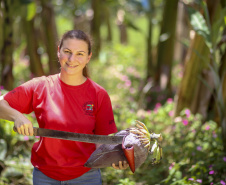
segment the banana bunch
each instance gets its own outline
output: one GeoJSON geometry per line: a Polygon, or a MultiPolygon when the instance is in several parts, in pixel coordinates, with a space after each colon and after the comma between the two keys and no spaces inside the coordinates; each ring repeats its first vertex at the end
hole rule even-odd
{"type": "Polygon", "coordinates": [[[153,156],[152,163],[153,164],[158,164],[162,158],[162,150],[161,143],[163,139],[161,134],[149,133],[148,129],[147,128],[144,123],[141,122],[136,120],[136,127],[132,128],[129,129],[130,132],[136,135],[134,136],[139,139],[143,146],[148,149],[149,152],[150,148],[150,146],[151,148],[150,154],[153,156]],[[151,142],[154,142],[154,144],[151,146],[151,142]]]}

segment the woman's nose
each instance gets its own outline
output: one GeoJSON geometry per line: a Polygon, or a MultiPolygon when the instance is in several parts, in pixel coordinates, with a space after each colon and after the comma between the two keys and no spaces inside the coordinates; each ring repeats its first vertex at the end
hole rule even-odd
{"type": "Polygon", "coordinates": [[[71,62],[76,61],[77,61],[77,56],[73,54],[72,53],[69,57],[69,61],[73,61],[71,62]]]}

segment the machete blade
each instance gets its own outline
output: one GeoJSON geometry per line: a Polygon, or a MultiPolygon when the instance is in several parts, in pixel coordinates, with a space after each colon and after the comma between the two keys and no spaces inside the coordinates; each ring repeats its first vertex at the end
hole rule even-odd
{"type": "Polygon", "coordinates": [[[85,134],[69,132],[56,130],[49,129],[39,128],[34,127],[34,136],[39,136],[44,137],[61,139],[68,140],[83,142],[101,144],[122,144],[122,141],[124,136],[115,136],[99,135],[85,134]]]}

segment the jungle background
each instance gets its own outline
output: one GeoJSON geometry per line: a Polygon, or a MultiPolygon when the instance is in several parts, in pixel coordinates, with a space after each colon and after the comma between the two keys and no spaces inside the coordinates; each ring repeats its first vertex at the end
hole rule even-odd
{"type": "MultiPolygon", "coordinates": [[[[139,120],[145,123],[149,130],[163,135],[163,158],[159,165],[152,165],[152,158],[150,154],[145,162],[134,174],[129,170],[115,170],[111,167],[102,169],[103,184],[133,185],[172,184],[226,184],[226,25],[226,0],[220,0],[0,0],[0,79],[1,87],[0,94],[3,95],[17,86],[34,77],[58,73],[57,46],[60,38],[64,32],[73,29],[81,29],[91,35],[93,42],[93,56],[89,66],[91,78],[107,90],[111,98],[116,123],[119,131],[135,125],[134,121],[139,120]]],[[[17,184],[27,185],[32,184],[32,167],[30,161],[31,146],[40,138],[18,135],[13,130],[13,123],[5,120],[0,120],[0,184],[17,184]]],[[[38,126],[33,113],[27,117],[33,122],[34,126],[38,126]]]]}

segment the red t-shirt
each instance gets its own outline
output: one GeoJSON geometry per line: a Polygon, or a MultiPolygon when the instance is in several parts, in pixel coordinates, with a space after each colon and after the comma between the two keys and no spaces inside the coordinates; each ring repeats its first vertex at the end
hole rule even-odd
{"type": "MultiPolygon", "coordinates": [[[[61,81],[58,74],[45,77],[41,77],[35,78],[14,89],[5,95],[4,98],[9,104],[13,108],[23,113],[28,114],[34,111],[40,128],[44,128],[64,131],[89,134],[106,135],[117,132],[110,99],[105,89],[100,86],[88,78],[85,83],[77,86],[70,86],[61,81]]],[[[40,140],[33,145],[31,156],[31,161],[34,167],[36,167],[46,175],[54,179],[62,181],[73,179],[79,177],[91,169],[83,166],[92,153],[95,149],[95,144],[57,139],[41,137],[40,140]]]]}

